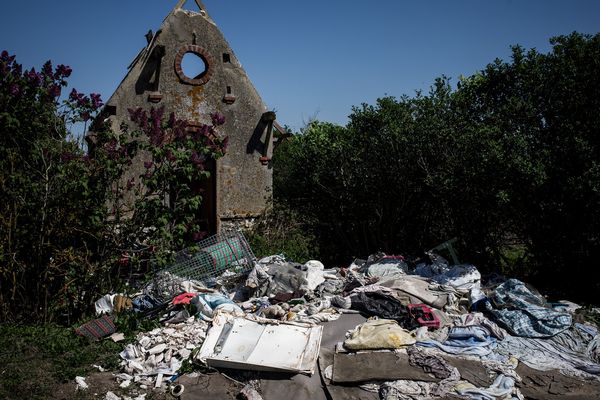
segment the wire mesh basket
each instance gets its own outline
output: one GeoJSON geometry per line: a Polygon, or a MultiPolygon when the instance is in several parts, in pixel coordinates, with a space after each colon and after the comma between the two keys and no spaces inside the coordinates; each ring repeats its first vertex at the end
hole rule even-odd
{"type": "Polygon", "coordinates": [[[157,272],[144,291],[147,294],[160,301],[168,301],[177,294],[182,292],[182,283],[186,281],[197,282],[205,286],[213,286],[218,279],[222,281],[237,278],[253,268],[255,257],[245,237],[241,232],[234,230],[228,230],[209,237],[199,242],[193,247],[180,251],[175,255],[173,264],[157,272]]]}

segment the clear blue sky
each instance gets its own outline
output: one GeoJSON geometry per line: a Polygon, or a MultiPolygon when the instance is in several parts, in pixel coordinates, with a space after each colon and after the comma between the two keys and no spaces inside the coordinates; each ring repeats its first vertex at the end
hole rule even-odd
{"type": "MultiPolygon", "coordinates": [[[[497,58],[509,59],[510,45],[517,44],[548,52],[550,37],[576,31],[593,34],[600,31],[600,0],[416,0],[410,1],[392,0],[358,1],[352,0],[204,0],[205,6],[222,31],[267,105],[277,111],[279,121],[297,130],[312,117],[345,125],[352,106],[372,102],[385,95],[413,95],[416,89],[427,90],[435,78],[444,73],[455,81],[460,74],[470,75],[497,58]]],[[[18,1],[5,1],[1,8],[3,17],[0,26],[0,48],[15,54],[24,67],[39,66],[48,59],[71,66],[75,72],[69,82],[80,91],[101,93],[104,99],[108,99],[126,72],[126,68],[145,43],[144,34],[150,29],[156,30],[177,0],[104,0],[18,1]]]]}

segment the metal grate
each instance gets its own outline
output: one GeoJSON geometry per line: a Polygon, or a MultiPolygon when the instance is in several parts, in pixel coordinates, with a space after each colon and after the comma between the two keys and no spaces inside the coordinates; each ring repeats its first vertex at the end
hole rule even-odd
{"type": "Polygon", "coordinates": [[[156,273],[144,292],[161,301],[168,301],[174,296],[181,292],[181,282],[189,280],[200,282],[207,286],[212,286],[219,278],[233,279],[252,269],[254,265],[255,258],[245,237],[240,231],[230,230],[209,237],[197,243],[194,247],[183,250],[176,254],[172,265],[156,273]]]}

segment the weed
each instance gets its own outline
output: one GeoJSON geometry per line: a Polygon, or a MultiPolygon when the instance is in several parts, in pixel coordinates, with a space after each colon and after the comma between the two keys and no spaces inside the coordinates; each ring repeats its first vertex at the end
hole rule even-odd
{"type": "Polygon", "coordinates": [[[9,399],[13,398],[44,399],[50,397],[56,385],[74,380],[75,376],[88,374],[93,371],[92,364],[98,364],[109,369],[117,369],[119,363],[118,354],[123,346],[110,340],[92,342],[85,338],[77,336],[72,328],[65,328],[52,325],[44,325],[18,326],[2,324],[0,328],[0,398],[9,399]]]}

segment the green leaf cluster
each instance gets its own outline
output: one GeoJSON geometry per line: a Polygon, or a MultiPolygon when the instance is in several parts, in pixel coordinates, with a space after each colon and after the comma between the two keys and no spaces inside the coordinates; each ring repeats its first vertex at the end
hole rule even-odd
{"type": "Polygon", "coordinates": [[[598,289],[600,273],[593,266],[600,255],[600,169],[600,35],[573,34],[552,39],[552,50],[546,54],[514,46],[511,61],[496,60],[474,75],[461,79],[454,88],[447,77],[437,79],[427,94],[381,98],[373,105],[364,104],[353,109],[346,127],[316,121],[279,147],[274,157],[274,194],[276,200],[292,205],[295,212],[314,222],[312,228],[319,240],[322,259],[334,262],[379,251],[415,254],[456,236],[462,260],[476,263],[482,270],[513,273],[532,279],[542,288],[577,297],[598,289]]]}

